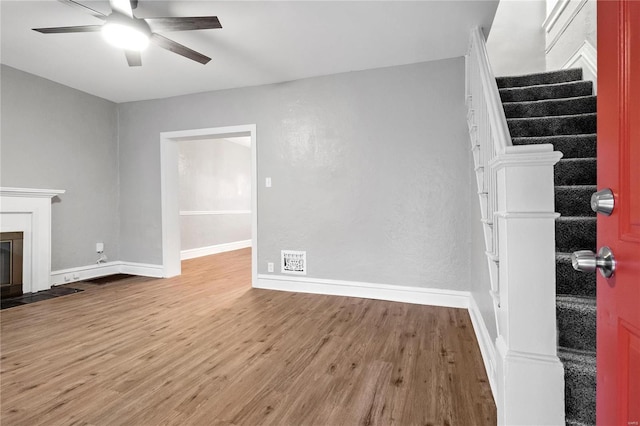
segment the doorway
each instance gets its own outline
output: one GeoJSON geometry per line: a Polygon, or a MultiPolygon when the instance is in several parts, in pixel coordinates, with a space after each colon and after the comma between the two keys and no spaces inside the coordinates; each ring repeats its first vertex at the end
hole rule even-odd
{"type": "Polygon", "coordinates": [[[257,282],[257,165],[256,128],[255,124],[234,126],[186,130],[182,131],[164,132],[160,133],[161,155],[161,189],[163,274],[165,278],[181,275],[180,203],[179,196],[179,142],[184,141],[246,137],[250,137],[251,159],[251,228],[252,264],[252,286],[257,282]]]}

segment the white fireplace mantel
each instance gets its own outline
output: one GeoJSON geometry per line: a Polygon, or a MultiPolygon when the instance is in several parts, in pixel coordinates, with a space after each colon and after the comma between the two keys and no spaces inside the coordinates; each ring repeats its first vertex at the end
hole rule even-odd
{"type": "Polygon", "coordinates": [[[0,196],[5,197],[15,197],[38,198],[52,198],[55,196],[60,195],[65,193],[65,190],[45,189],[24,188],[4,187],[0,187],[0,196]]]}
{"type": "Polygon", "coordinates": [[[65,190],[4,187],[0,187],[0,232],[23,232],[24,236],[23,247],[23,293],[36,292],[50,288],[51,262],[51,197],[64,194],[65,190]]]}

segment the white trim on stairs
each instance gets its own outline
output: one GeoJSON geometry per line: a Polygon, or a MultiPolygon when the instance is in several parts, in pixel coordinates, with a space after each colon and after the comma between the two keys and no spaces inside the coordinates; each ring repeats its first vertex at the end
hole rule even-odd
{"type": "Polygon", "coordinates": [[[566,69],[576,67],[576,64],[582,61],[587,69],[592,73],[597,76],[597,51],[595,47],[586,39],[579,48],[575,52],[567,61],[562,67],[562,69],[566,69]]]}
{"type": "Polygon", "coordinates": [[[562,69],[575,68],[583,68],[583,78],[593,82],[594,95],[597,94],[597,49],[586,39],[582,44],[567,61],[562,67],[562,69]]]}
{"type": "MultiPolygon", "coordinates": [[[[548,42],[545,50],[545,54],[548,54],[558,42],[563,35],[579,13],[587,3],[587,0],[580,0],[576,7],[572,9],[570,15],[569,15],[553,38],[548,42]]],[[[561,10],[559,10],[558,15],[553,21],[553,25],[549,27],[544,27],[548,34],[551,30],[551,29],[565,12],[569,12],[569,10],[565,7],[570,4],[574,4],[577,2],[565,1],[565,3],[561,5],[561,10]]],[[[562,4],[562,1],[557,2],[562,4]]]]}
{"type": "Polygon", "coordinates": [[[569,3],[569,0],[558,0],[544,21],[542,25],[546,32],[547,33],[551,32],[551,31],[569,3]]]}
{"type": "Polygon", "coordinates": [[[244,241],[239,241],[215,245],[191,249],[181,250],[181,260],[185,260],[194,258],[226,252],[246,248],[252,246],[252,240],[242,240],[244,241]]]}

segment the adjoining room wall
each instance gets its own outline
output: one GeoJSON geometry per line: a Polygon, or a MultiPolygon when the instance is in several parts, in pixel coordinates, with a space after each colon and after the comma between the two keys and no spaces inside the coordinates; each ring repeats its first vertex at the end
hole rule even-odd
{"type": "Polygon", "coordinates": [[[230,139],[190,140],[179,142],[179,180],[181,251],[198,249],[251,240],[251,156],[250,137],[236,139],[247,140],[247,144],[242,144],[230,139]]]}
{"type": "Polygon", "coordinates": [[[166,99],[119,104],[120,186],[122,261],[161,264],[162,258],[160,179],[160,132],[250,124],[257,125],[258,199],[258,273],[267,273],[267,262],[279,263],[280,249],[307,250],[308,277],[459,290],[468,290],[470,211],[468,202],[472,189],[468,167],[468,139],[464,102],[464,58],[453,59],[320,77],[278,84],[197,94],[166,99]],[[273,187],[264,188],[265,177],[272,177],[273,187]]]}
{"type": "Polygon", "coordinates": [[[52,210],[52,271],[95,264],[97,258],[95,242],[104,242],[105,254],[112,260],[119,258],[118,160],[117,137],[117,109],[114,103],[7,66],[1,65],[1,83],[1,185],[5,187],[64,189],[66,193],[53,199],[52,210]]]}
{"type": "Polygon", "coordinates": [[[496,76],[516,75],[533,73],[545,71],[545,33],[542,27],[542,23],[545,18],[546,6],[544,0],[501,0],[498,6],[491,30],[487,42],[487,49],[493,71],[496,76]]]}

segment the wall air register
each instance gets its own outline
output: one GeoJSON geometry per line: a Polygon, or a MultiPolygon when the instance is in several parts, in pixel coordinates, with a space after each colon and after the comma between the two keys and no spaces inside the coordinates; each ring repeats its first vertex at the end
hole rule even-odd
{"type": "Polygon", "coordinates": [[[291,274],[306,275],[307,267],[306,255],[306,251],[281,250],[281,272],[284,273],[291,274]]]}

